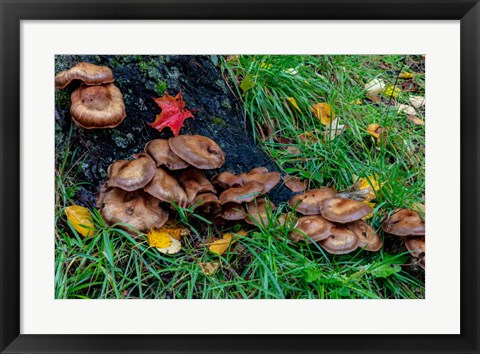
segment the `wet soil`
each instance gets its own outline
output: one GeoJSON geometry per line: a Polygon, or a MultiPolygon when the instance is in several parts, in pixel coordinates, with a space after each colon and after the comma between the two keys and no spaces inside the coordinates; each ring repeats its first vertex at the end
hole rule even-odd
{"type": "MultiPolygon", "coordinates": [[[[115,78],[115,84],[124,95],[127,116],[119,126],[113,129],[93,129],[89,130],[77,127],[72,121],[69,110],[71,93],[79,86],[79,82],[72,82],[65,90],[55,90],[56,165],[60,165],[66,149],[75,150],[76,162],[76,182],[84,182],[75,195],[76,202],[87,207],[94,207],[100,184],[107,180],[107,168],[113,162],[119,159],[130,159],[133,154],[143,151],[144,146],[148,141],[158,138],[169,138],[173,136],[168,127],[160,133],[149,125],[161,111],[152,98],[162,96],[165,91],[172,96],[181,91],[187,109],[191,110],[195,118],[186,119],[180,134],[197,134],[206,136],[216,141],[226,154],[226,162],[220,169],[206,172],[209,178],[225,169],[237,173],[248,171],[254,167],[265,166],[271,171],[280,171],[277,165],[256,144],[251,133],[251,126],[245,119],[241,103],[230,90],[231,85],[223,77],[215,59],[209,56],[126,56],[60,55],[55,57],[55,73],[65,70],[82,61],[111,67],[115,78]]],[[[269,195],[275,204],[289,200],[294,194],[280,183],[269,195]]]]}

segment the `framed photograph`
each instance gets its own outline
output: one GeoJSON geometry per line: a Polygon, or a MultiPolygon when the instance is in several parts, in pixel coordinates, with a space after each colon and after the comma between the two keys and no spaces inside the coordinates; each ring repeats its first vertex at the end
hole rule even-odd
{"type": "Polygon", "coordinates": [[[477,1],[310,1],[153,1],[146,2],[0,1],[2,29],[1,48],[1,242],[0,353],[72,352],[193,353],[221,352],[410,353],[479,353],[478,171],[479,63],[480,6],[477,1]]]}

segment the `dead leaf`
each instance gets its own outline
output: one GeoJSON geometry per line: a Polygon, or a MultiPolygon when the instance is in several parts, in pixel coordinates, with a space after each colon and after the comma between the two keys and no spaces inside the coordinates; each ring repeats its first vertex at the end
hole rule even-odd
{"type": "Polygon", "coordinates": [[[316,118],[320,120],[323,125],[329,126],[335,118],[335,116],[334,112],[331,107],[328,103],[318,103],[310,107],[310,109],[316,117],[316,118]]]}
{"type": "Polygon", "coordinates": [[[293,106],[301,113],[301,110],[298,105],[295,99],[296,98],[290,97],[287,98],[287,99],[292,105],[293,106]]]}
{"type": "Polygon", "coordinates": [[[361,178],[360,178],[358,182],[356,184],[356,189],[359,191],[363,191],[366,193],[364,199],[367,201],[369,201],[376,198],[376,192],[378,192],[379,191],[381,186],[378,181],[374,176],[369,176],[361,178]]]}
{"type": "Polygon", "coordinates": [[[425,97],[421,96],[409,96],[409,100],[412,106],[416,108],[417,109],[421,108],[425,106],[425,97]]]}
{"type": "Polygon", "coordinates": [[[301,150],[298,147],[294,146],[288,146],[286,150],[289,154],[294,155],[299,155],[301,154],[301,150]]]}
{"type": "Polygon", "coordinates": [[[82,206],[77,205],[73,205],[65,208],[65,212],[68,219],[72,225],[75,230],[83,236],[86,237],[93,236],[95,229],[92,217],[88,209],[82,206]]]}
{"type": "Polygon", "coordinates": [[[383,93],[384,96],[388,98],[392,98],[390,97],[396,98],[398,97],[401,91],[402,90],[398,87],[396,87],[391,85],[386,87],[383,93]]]}
{"type": "Polygon", "coordinates": [[[414,115],[407,115],[407,119],[411,122],[417,125],[425,125],[425,124],[424,120],[421,119],[414,115]]]}
{"type": "Polygon", "coordinates": [[[338,136],[344,131],[346,127],[345,125],[341,125],[337,123],[338,118],[333,121],[332,122],[330,126],[326,126],[325,129],[324,135],[325,135],[329,136],[330,139],[333,139],[338,136]]]}
{"type": "Polygon", "coordinates": [[[362,105],[362,101],[359,99],[355,100],[353,100],[349,103],[352,105],[362,105]]]}
{"type": "Polygon", "coordinates": [[[406,72],[402,72],[399,74],[399,78],[402,79],[410,79],[416,76],[415,75],[414,73],[406,72]]]}
{"type": "Polygon", "coordinates": [[[402,112],[408,115],[416,115],[416,111],[414,107],[407,105],[403,104],[401,104],[397,106],[397,112],[402,112]]]}
{"type": "Polygon", "coordinates": [[[218,255],[222,255],[229,247],[232,241],[232,234],[228,233],[227,233],[222,236],[222,239],[214,238],[211,240],[214,241],[210,243],[208,247],[210,251],[218,255]]]}
{"type": "Polygon", "coordinates": [[[160,252],[166,254],[174,254],[178,253],[181,249],[181,245],[180,241],[172,237],[168,232],[162,231],[158,228],[152,227],[150,231],[149,231],[147,235],[148,239],[148,242],[151,247],[155,247],[160,252]]]}
{"type": "Polygon", "coordinates": [[[171,237],[177,240],[180,240],[182,236],[186,236],[189,235],[190,231],[189,229],[183,227],[179,227],[174,221],[170,220],[168,220],[161,228],[157,229],[159,233],[160,232],[164,232],[168,233],[171,237]]]}
{"type": "Polygon", "coordinates": [[[298,177],[295,177],[287,175],[283,177],[284,185],[292,191],[296,193],[304,191],[307,187],[308,185],[308,181],[306,180],[302,180],[298,177]]]}
{"type": "Polygon", "coordinates": [[[378,124],[370,124],[367,129],[368,134],[369,134],[376,138],[377,140],[377,144],[380,144],[381,140],[386,138],[386,133],[385,129],[378,124]]]}
{"type": "Polygon", "coordinates": [[[157,115],[155,121],[150,124],[149,125],[161,132],[164,128],[168,127],[173,131],[174,136],[178,136],[180,130],[183,126],[185,119],[190,118],[194,118],[192,114],[189,110],[185,109],[185,103],[182,98],[181,91],[174,97],[167,94],[159,98],[154,98],[155,103],[162,109],[161,113],[157,115]]]}
{"type": "Polygon", "coordinates": [[[300,140],[306,142],[304,141],[313,142],[318,142],[318,138],[313,134],[307,131],[305,131],[305,132],[299,135],[300,140]]]}
{"type": "Polygon", "coordinates": [[[216,272],[220,265],[220,263],[218,262],[203,262],[199,264],[202,271],[205,275],[212,275],[216,272]]]}
{"type": "Polygon", "coordinates": [[[368,93],[367,98],[368,99],[373,102],[376,103],[381,102],[381,98],[379,96],[375,95],[369,95],[368,93]]]}
{"type": "Polygon", "coordinates": [[[367,93],[368,94],[374,96],[378,95],[384,92],[385,88],[385,84],[383,80],[378,78],[375,78],[365,84],[365,89],[367,93]]]}

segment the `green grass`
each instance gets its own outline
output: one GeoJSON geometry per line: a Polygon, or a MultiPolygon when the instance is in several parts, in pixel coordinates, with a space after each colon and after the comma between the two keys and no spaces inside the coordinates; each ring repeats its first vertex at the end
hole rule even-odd
{"type": "MultiPolygon", "coordinates": [[[[242,237],[236,234],[234,244],[221,257],[211,253],[206,246],[207,238],[227,232],[238,232],[242,226],[236,225],[223,230],[200,219],[192,211],[179,209],[177,222],[191,229],[191,235],[182,239],[183,250],[175,255],[165,255],[149,246],[145,234],[124,231],[121,225],[106,226],[96,210],[92,210],[95,226],[95,236],[86,238],[78,234],[66,219],[63,208],[74,203],[74,197],[82,182],[75,179],[79,158],[68,144],[57,172],[55,288],[56,298],[107,298],[304,299],[362,299],[425,298],[423,272],[412,271],[409,258],[404,247],[392,247],[373,253],[360,250],[347,255],[335,256],[328,254],[316,244],[296,243],[289,240],[288,234],[293,227],[292,221],[282,225],[276,220],[289,209],[283,204],[271,213],[268,226],[246,227],[249,235],[242,237]],[[221,267],[212,275],[205,275],[200,268],[200,262],[219,262],[221,267]]],[[[420,58],[398,56],[243,56],[229,62],[219,57],[225,75],[232,83],[231,88],[244,103],[246,119],[250,121],[259,145],[289,174],[309,179],[311,188],[328,185],[340,190],[347,190],[355,181],[354,176],[362,177],[375,175],[383,185],[377,196],[374,217],[370,220],[373,227],[380,231],[380,221],[396,207],[411,207],[412,203],[422,202],[425,182],[424,149],[424,127],[414,125],[392,106],[393,100],[387,97],[375,104],[365,99],[364,84],[377,76],[391,85],[400,85],[404,80],[397,78],[400,71],[414,71],[420,58]],[[322,135],[324,129],[308,108],[315,102],[328,102],[333,108],[340,124],[348,125],[348,129],[333,139],[322,135]],[[365,130],[372,122],[387,128],[387,138],[379,145],[365,130]],[[301,141],[299,134],[310,131],[319,141],[301,141]],[[288,100],[289,96],[295,99],[301,111],[296,110],[288,100]],[[300,154],[289,153],[288,146],[300,149],[300,154]],[[362,105],[350,103],[361,99],[362,105]],[[293,76],[291,68],[297,71],[293,76]]],[[[424,95],[424,73],[418,73],[413,80],[419,89],[416,95],[424,95]]],[[[408,104],[408,93],[402,91],[396,101],[408,104]]]]}

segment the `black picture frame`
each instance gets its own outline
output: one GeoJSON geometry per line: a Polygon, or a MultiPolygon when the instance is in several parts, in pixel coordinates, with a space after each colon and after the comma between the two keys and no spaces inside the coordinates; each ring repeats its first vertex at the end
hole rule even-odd
{"type": "Polygon", "coordinates": [[[211,353],[215,352],[236,353],[474,353],[480,353],[479,338],[480,329],[479,322],[479,219],[478,214],[479,187],[478,140],[480,136],[479,123],[480,6],[477,0],[299,0],[235,0],[231,1],[211,0],[160,0],[88,1],[28,0],[24,1],[0,0],[1,22],[1,80],[0,153],[1,159],[0,182],[0,252],[0,347],[1,353],[148,353],[211,353]],[[461,335],[210,335],[20,335],[20,145],[20,21],[25,20],[86,20],[206,19],[236,20],[241,19],[288,19],[307,20],[312,19],[397,20],[401,19],[446,20],[461,20],[461,335]]]}

